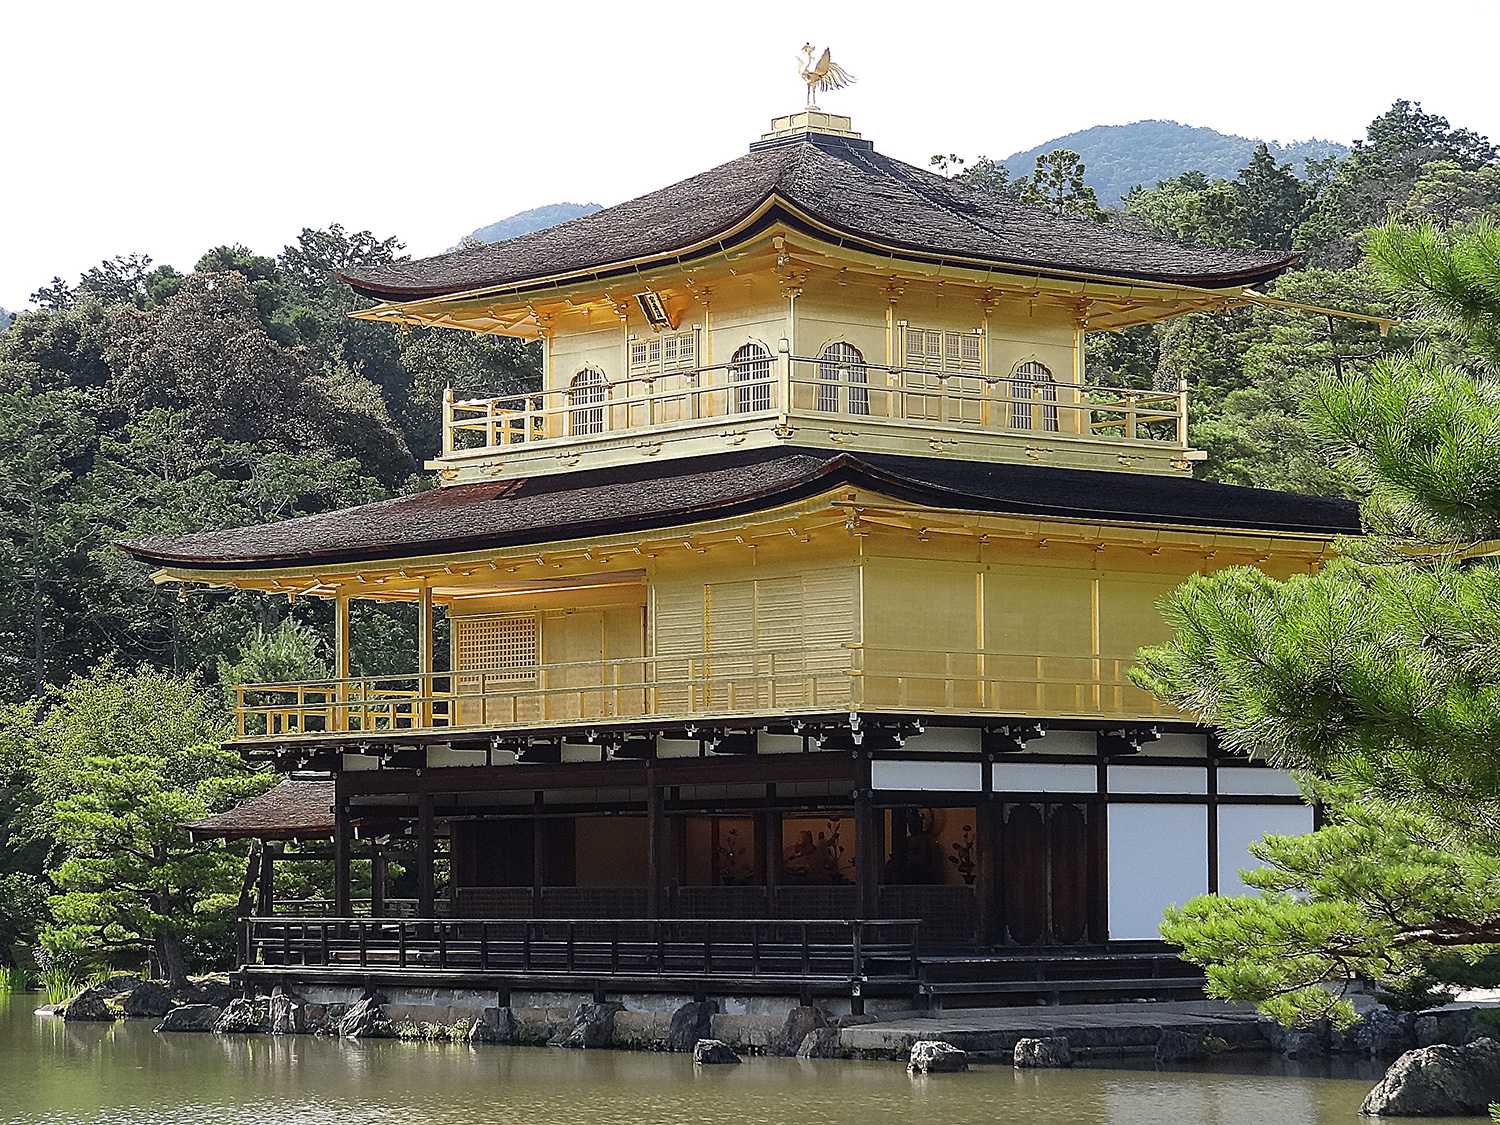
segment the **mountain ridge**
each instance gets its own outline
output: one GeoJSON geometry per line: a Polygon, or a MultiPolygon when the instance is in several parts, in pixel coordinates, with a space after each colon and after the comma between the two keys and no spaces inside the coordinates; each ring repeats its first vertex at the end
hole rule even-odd
{"type": "MultiPolygon", "coordinates": [[[[1203,171],[1209,178],[1233,179],[1247,163],[1260,140],[1160,119],[1150,119],[1122,125],[1098,125],[1055,138],[1000,160],[1015,178],[1032,173],[1037,157],[1061,148],[1077,152],[1085,165],[1085,178],[1104,207],[1116,206],[1136,183],[1148,187],[1191,170],[1203,171]]],[[[528,209],[475,229],[470,235],[491,244],[530,233],[603,209],[596,203],[559,202],[528,209]]],[[[1311,139],[1286,143],[1265,141],[1272,156],[1282,163],[1292,162],[1298,175],[1304,175],[1303,161],[1347,154],[1350,146],[1333,141],[1311,139]]]]}
{"type": "Polygon", "coordinates": [[[489,243],[499,242],[553,226],[572,219],[601,210],[601,205],[594,203],[579,204],[568,202],[561,202],[541,206],[517,213],[476,229],[469,235],[489,243]]]}
{"type": "Polygon", "coordinates": [[[1297,175],[1304,175],[1304,160],[1347,155],[1351,146],[1319,138],[1283,143],[1221,133],[1215,130],[1156,118],[1122,125],[1099,125],[1054,138],[1033,148],[1011,154],[1000,160],[1016,178],[1033,172],[1036,158],[1061,147],[1078,153],[1085,167],[1085,182],[1093,187],[1102,207],[1114,206],[1137,184],[1148,187],[1191,170],[1200,170],[1210,178],[1232,179],[1247,165],[1256,146],[1265,142],[1271,155],[1280,163],[1292,162],[1297,175]]]}

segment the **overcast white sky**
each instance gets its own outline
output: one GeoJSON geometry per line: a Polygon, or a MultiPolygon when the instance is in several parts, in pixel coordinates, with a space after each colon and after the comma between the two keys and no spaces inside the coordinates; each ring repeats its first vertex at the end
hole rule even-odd
{"type": "Polygon", "coordinates": [[[439,252],[475,227],[549,201],[616,203],[739,155],[776,114],[795,110],[804,98],[794,56],[804,40],[827,44],[859,83],[821,98],[889,155],[923,165],[934,151],[1003,156],[1084,127],[1160,117],[1278,141],[1318,136],[1349,142],[1398,96],[1496,139],[1500,131],[1494,47],[1500,40],[1500,0],[1262,0],[1256,3],[987,0],[971,3],[622,3],[406,2],[329,0],[167,1],[0,0],[0,306],[16,309],[55,274],[70,280],[103,258],[138,251],[185,269],[207,248],[232,240],[274,254],[304,227],[334,223],[401,237],[415,256],[439,252]]]}

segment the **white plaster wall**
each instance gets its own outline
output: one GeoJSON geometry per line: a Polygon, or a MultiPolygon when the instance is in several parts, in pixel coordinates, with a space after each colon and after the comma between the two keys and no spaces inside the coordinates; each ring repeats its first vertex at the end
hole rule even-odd
{"type": "Polygon", "coordinates": [[[486,765],[487,759],[484,751],[462,750],[455,750],[447,746],[436,745],[427,747],[426,756],[426,765],[430,768],[463,767],[486,765]]]}
{"type": "Polygon", "coordinates": [[[982,747],[982,732],[976,728],[932,727],[921,734],[908,737],[903,749],[922,752],[955,752],[979,754],[982,747]]]}
{"type": "Polygon", "coordinates": [[[983,764],[979,762],[935,761],[885,761],[872,762],[872,788],[879,790],[978,792],[983,790],[983,764]]]}
{"type": "Polygon", "coordinates": [[[1108,806],[1108,867],[1109,937],[1113,940],[1151,940],[1160,938],[1158,927],[1164,910],[1169,904],[1180,904],[1208,890],[1207,807],[1202,805],[1138,804],[1108,806]]]}
{"type": "Polygon", "coordinates": [[[1148,756],[1202,757],[1207,757],[1207,736],[1202,734],[1179,732],[1165,732],[1157,740],[1141,745],[1141,755],[1148,756]]]}
{"type": "Polygon", "coordinates": [[[1217,789],[1220,794],[1255,796],[1268,795],[1298,796],[1301,792],[1292,776],[1285,771],[1264,768],[1242,767],[1220,767],[1217,773],[1217,789]]]}
{"type": "Polygon", "coordinates": [[[1266,834],[1295,835],[1305,834],[1313,830],[1313,809],[1307,806],[1273,805],[1220,805],[1218,811],[1218,888],[1220,894],[1232,895],[1254,893],[1240,878],[1240,870],[1262,866],[1249,852],[1248,845],[1266,834]]]}
{"type": "Polygon", "coordinates": [[[1093,731],[1052,730],[1044,733],[1042,737],[1026,742],[1026,750],[1034,752],[1048,754],[1075,754],[1093,756],[1097,749],[1097,736],[1093,731]]]}
{"type": "Polygon", "coordinates": [[[1058,764],[1015,762],[998,762],[993,765],[993,787],[996,793],[1013,792],[1066,793],[1093,793],[1097,791],[1097,768],[1091,764],[1058,764]]]}
{"type": "Polygon", "coordinates": [[[1107,770],[1107,783],[1110,793],[1151,794],[1207,794],[1207,773],[1204,767],[1184,766],[1110,765],[1107,770]]]}

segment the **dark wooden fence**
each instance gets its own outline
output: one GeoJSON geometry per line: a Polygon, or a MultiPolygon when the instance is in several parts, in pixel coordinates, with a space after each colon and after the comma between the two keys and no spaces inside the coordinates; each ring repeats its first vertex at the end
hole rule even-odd
{"type": "Polygon", "coordinates": [[[872,980],[887,985],[914,984],[919,979],[918,920],[742,919],[428,919],[308,917],[277,916],[246,919],[242,933],[244,966],[256,970],[273,967],[495,976],[521,983],[529,979],[596,981],[610,977],[668,981],[714,980],[728,985],[784,983],[791,987],[818,982],[838,982],[855,987],[872,980]]]}

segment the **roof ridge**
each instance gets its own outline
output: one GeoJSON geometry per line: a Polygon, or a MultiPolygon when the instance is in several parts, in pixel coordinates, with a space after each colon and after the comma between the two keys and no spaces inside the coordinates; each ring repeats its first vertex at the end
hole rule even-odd
{"type": "Polygon", "coordinates": [[[825,222],[851,244],[865,243],[930,259],[985,263],[1067,277],[1083,274],[1129,283],[1146,281],[1220,288],[1269,280],[1296,260],[1296,255],[1257,249],[1192,246],[1109,223],[1099,223],[1007,199],[862,147],[831,145],[802,139],[752,151],[670,185],[559,224],[500,242],[455,250],[429,258],[380,264],[336,273],[365,297],[397,302],[500,289],[550,279],[607,275],[632,263],[680,260],[759,229],[750,223],[774,196],[825,222]]]}

